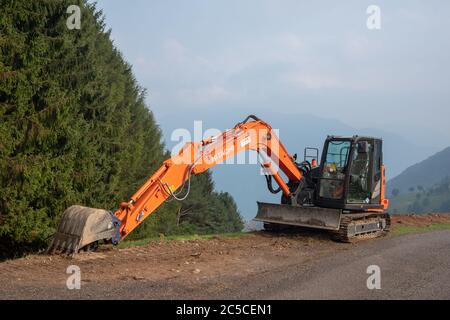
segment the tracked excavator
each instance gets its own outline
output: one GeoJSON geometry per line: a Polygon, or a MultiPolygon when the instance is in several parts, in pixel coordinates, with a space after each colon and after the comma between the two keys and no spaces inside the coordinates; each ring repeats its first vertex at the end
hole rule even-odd
{"type": "Polygon", "coordinates": [[[117,244],[125,238],[163,203],[171,198],[182,200],[189,194],[191,176],[203,172],[243,151],[253,150],[258,153],[269,191],[273,193],[281,192],[281,204],[258,202],[258,210],[255,220],[263,222],[265,229],[274,231],[286,226],[293,226],[329,230],[335,240],[349,242],[382,236],[389,231],[390,217],[387,211],[389,201],[385,197],[385,171],[382,154],[382,140],[374,137],[354,136],[350,137],[328,136],[325,141],[320,162],[318,149],[308,147],[304,151],[304,159],[297,163],[297,155],[290,155],[270,125],[255,116],[250,115],[243,121],[236,124],[233,128],[198,142],[190,142],[184,145],[176,155],[163,162],[162,166],[140,187],[128,202],[122,202],[116,212],[74,205],[64,211],[56,233],[48,249],[50,253],[59,252],[76,253],[81,249],[95,249],[100,242],[117,244]]]}

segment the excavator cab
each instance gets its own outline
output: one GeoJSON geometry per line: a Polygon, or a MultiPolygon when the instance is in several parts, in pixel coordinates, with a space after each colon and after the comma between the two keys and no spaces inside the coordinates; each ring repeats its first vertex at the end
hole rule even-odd
{"type": "Polygon", "coordinates": [[[382,164],[382,140],[377,138],[353,136],[348,138],[329,136],[325,141],[320,168],[318,183],[316,189],[316,205],[323,207],[350,210],[365,210],[378,209],[382,210],[384,206],[382,202],[381,191],[382,178],[384,175],[382,164]]]}

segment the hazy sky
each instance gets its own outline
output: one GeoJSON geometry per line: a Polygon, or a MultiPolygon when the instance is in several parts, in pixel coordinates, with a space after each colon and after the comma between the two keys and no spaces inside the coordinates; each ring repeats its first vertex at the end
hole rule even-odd
{"type": "Polygon", "coordinates": [[[258,114],[258,110],[272,109],[279,113],[308,113],[321,117],[337,119],[356,128],[376,127],[399,134],[418,144],[432,144],[436,149],[450,146],[450,1],[311,1],[289,0],[146,1],[100,0],[97,7],[103,9],[108,27],[112,28],[112,38],[132,67],[140,85],[148,89],[147,101],[158,119],[167,119],[170,114],[198,114],[197,119],[220,108],[230,110],[230,127],[237,119],[233,115],[234,110],[258,114]],[[366,9],[371,3],[381,7],[381,30],[369,30],[366,25],[367,16],[366,9]]]}

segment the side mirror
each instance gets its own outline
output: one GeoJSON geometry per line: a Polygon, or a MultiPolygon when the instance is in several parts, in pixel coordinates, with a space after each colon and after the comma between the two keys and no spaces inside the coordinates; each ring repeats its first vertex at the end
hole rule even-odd
{"type": "Polygon", "coordinates": [[[358,153],[369,153],[369,143],[366,141],[359,141],[357,145],[357,149],[358,153]]]}

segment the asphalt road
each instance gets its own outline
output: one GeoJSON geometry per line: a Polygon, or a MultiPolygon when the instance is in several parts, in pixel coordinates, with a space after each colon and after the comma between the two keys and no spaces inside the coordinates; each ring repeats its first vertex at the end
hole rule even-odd
{"type": "Polygon", "coordinates": [[[397,237],[392,237],[365,243],[345,252],[340,252],[319,260],[309,266],[291,266],[272,274],[267,274],[263,277],[242,284],[241,290],[227,293],[220,297],[233,298],[270,299],[450,299],[450,230],[445,230],[421,234],[416,234],[397,237]],[[377,265],[380,269],[380,281],[381,289],[368,290],[367,285],[367,279],[370,275],[366,271],[369,265],[377,265]]]}
{"type": "Polygon", "coordinates": [[[237,239],[201,241],[197,243],[164,242],[160,245],[102,252],[91,255],[83,255],[74,260],[61,257],[36,256],[0,264],[0,299],[206,299],[436,299],[450,299],[450,229],[426,233],[395,236],[361,242],[355,245],[332,242],[322,234],[310,237],[269,236],[262,234],[237,239]],[[66,266],[72,264],[80,265],[83,272],[82,290],[68,290],[66,286],[66,266]],[[377,265],[380,271],[380,289],[367,289],[367,279],[372,275],[367,273],[367,267],[377,265]],[[194,251],[201,251],[201,256],[191,257],[194,251]]]}
{"type": "Polygon", "coordinates": [[[188,288],[178,283],[138,281],[134,283],[112,284],[106,288],[90,287],[92,295],[98,297],[101,289],[104,298],[115,298],[126,295],[128,299],[156,299],[160,298],[181,299],[254,299],[258,300],[271,299],[450,299],[450,230],[385,238],[372,241],[366,241],[353,246],[347,250],[339,250],[305,263],[296,263],[295,258],[287,264],[258,273],[232,279],[233,285],[212,293],[205,290],[204,284],[196,288],[188,288]],[[381,289],[367,289],[368,276],[367,268],[372,265],[379,265],[381,289]]]}

